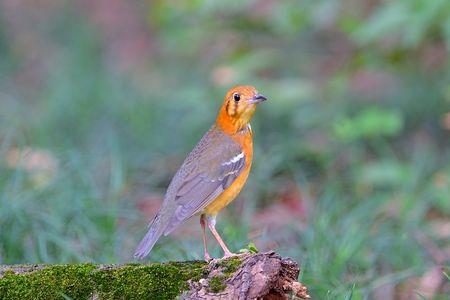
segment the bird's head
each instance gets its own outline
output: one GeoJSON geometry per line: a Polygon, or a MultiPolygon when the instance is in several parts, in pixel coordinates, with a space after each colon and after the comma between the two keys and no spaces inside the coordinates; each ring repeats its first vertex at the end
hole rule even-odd
{"type": "Polygon", "coordinates": [[[222,127],[222,129],[231,133],[237,132],[247,126],[251,119],[258,103],[265,101],[267,98],[259,93],[254,86],[237,86],[230,89],[227,93],[217,119],[217,123],[222,127]]]}

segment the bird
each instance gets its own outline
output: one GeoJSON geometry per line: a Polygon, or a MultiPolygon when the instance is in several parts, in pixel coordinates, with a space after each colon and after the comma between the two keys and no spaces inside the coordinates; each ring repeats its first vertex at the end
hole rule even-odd
{"type": "Polygon", "coordinates": [[[193,216],[199,215],[203,241],[204,259],[209,262],[212,256],[208,253],[206,231],[206,225],[224,252],[224,259],[237,254],[231,252],[215,228],[217,214],[237,197],[247,180],[251,168],[253,155],[253,135],[250,121],[256,109],[257,105],[267,99],[264,95],[260,94],[254,86],[236,86],[227,91],[215,122],[205,134],[184,161],[170,182],[159,210],[148,226],[148,230],[144,237],[135,250],[134,256],[141,259],[148,255],[157,241],[162,235],[166,236],[193,216]]]}

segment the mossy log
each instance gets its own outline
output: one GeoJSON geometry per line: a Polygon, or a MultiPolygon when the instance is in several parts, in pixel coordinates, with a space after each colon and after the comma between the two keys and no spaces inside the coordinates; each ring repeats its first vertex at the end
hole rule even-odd
{"type": "Polygon", "coordinates": [[[145,299],[285,299],[290,298],[309,299],[306,288],[296,280],[299,274],[298,264],[289,258],[284,258],[273,252],[255,254],[246,254],[227,259],[214,260],[209,263],[198,261],[143,264],[108,265],[80,264],[56,265],[24,265],[0,266],[0,299],[145,299]]]}

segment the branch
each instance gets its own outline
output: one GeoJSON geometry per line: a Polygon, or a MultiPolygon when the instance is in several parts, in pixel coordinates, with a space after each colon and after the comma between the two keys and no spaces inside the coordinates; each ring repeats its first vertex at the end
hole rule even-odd
{"type": "Polygon", "coordinates": [[[24,265],[0,266],[0,299],[173,299],[177,297],[184,299],[253,299],[257,298],[274,299],[287,299],[291,294],[301,299],[309,299],[306,287],[296,281],[299,273],[298,264],[289,258],[284,258],[273,252],[256,254],[246,254],[227,259],[214,260],[208,264],[200,261],[144,264],[109,265],[80,264],[62,265],[24,265]]]}

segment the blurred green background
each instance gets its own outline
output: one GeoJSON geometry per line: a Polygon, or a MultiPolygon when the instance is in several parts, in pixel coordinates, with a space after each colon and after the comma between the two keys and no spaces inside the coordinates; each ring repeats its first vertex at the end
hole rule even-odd
{"type": "MultiPolygon", "coordinates": [[[[219,216],[218,229],[235,252],[253,241],[261,251],[274,250],[302,262],[301,281],[308,286],[314,299],[447,299],[450,289],[450,83],[450,1],[440,0],[242,1],[146,1],[102,0],[96,1],[0,0],[0,263],[132,262],[132,252],[160,204],[167,185],[184,158],[211,125],[227,89],[237,84],[253,84],[270,100],[259,106],[252,123],[255,137],[255,160],[249,182],[237,200],[219,216]]],[[[200,226],[197,217],[157,244],[148,261],[202,259],[200,226]]],[[[213,256],[222,256],[220,248],[210,239],[213,256]]]]}

